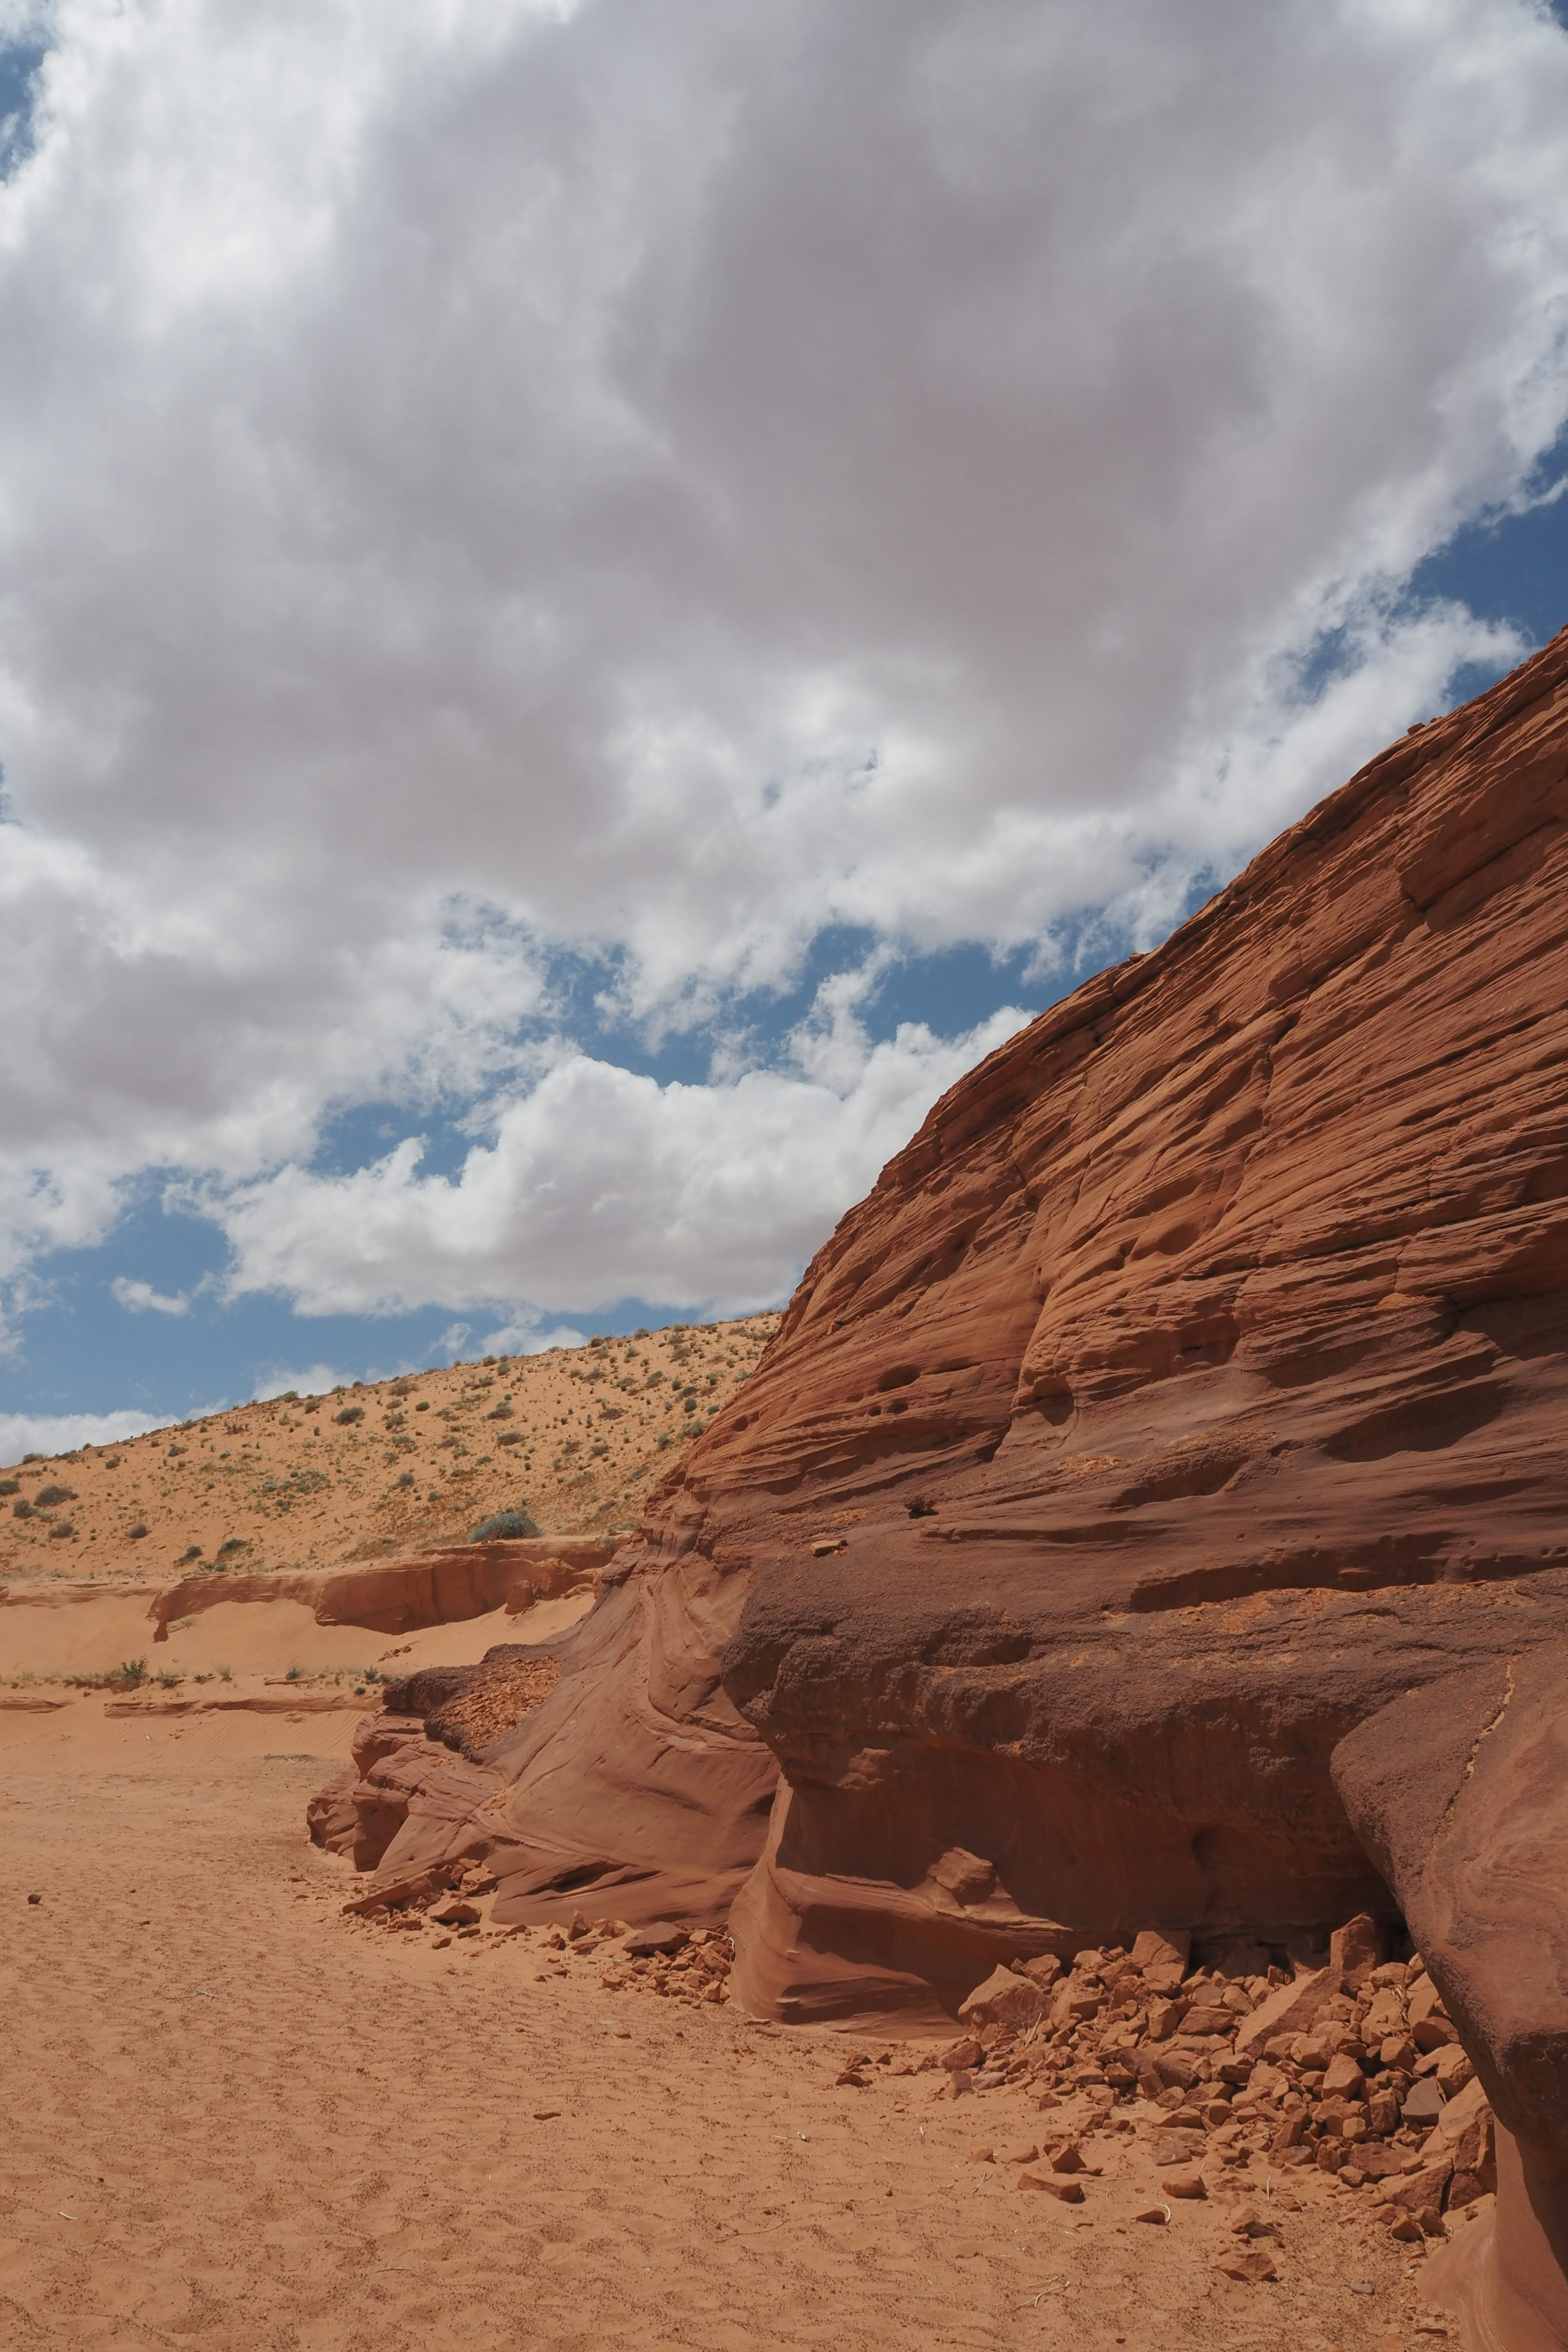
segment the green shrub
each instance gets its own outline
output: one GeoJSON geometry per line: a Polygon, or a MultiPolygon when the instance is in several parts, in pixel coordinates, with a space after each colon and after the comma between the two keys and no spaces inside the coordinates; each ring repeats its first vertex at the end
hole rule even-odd
{"type": "Polygon", "coordinates": [[[536,1537],[542,1532],[526,1509],[514,1509],[494,1515],[471,1531],[470,1541],[477,1542],[536,1537]]]}
{"type": "Polygon", "coordinates": [[[122,1662],[113,1674],[111,1680],[133,1686],[140,1685],[148,1679],[148,1671],[145,1657],[141,1657],[134,1660],[122,1662]]]}
{"type": "Polygon", "coordinates": [[[338,1412],[333,1417],[335,1423],[342,1425],[353,1424],[363,1419],[364,1414],[363,1406],[351,1405],[338,1412]]]}

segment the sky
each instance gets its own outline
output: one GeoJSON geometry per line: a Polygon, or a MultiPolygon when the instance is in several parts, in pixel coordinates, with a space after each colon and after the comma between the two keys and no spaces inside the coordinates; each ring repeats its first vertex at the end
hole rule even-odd
{"type": "Polygon", "coordinates": [[[1386,740],[1489,684],[1568,621],[1568,32],[1543,0],[778,0],[756,10],[668,0],[0,0],[0,1457],[121,1433],[223,1402],[782,1302],[811,1254],[960,1072],[1101,966],[1157,940],[1386,740]]]}

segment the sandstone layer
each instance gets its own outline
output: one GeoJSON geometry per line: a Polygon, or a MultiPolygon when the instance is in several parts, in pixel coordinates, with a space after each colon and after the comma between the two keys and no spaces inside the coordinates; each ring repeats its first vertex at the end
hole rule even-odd
{"type": "Polygon", "coordinates": [[[512,1614],[590,1583],[608,1564],[616,1549],[614,1539],[562,1536],[517,1538],[453,1547],[356,1570],[252,1576],[202,1573],[157,1592],[151,1612],[154,1642],[165,1642],[170,1625],[219,1605],[296,1601],[308,1604],[318,1625],[353,1625],[385,1633],[401,1633],[433,1625],[462,1622],[504,1608],[512,1614]]]}
{"type": "Polygon", "coordinates": [[[1399,741],[1265,853],[1162,948],[1092,980],[960,1082],[814,1261],[759,1371],[659,1491],[541,1708],[486,1756],[505,1794],[395,1844],[387,1864],[484,1847],[523,1917],[584,1885],[642,1885],[661,1908],[714,1906],[756,1859],[732,1913],[740,1999],[779,2018],[942,2021],[995,1965],[1127,1944],[1150,1925],[1189,1935],[1199,1958],[1248,1937],[1282,1967],[1322,1960],[1331,1927],[1362,1911],[1397,1934],[1407,1919],[1495,2109],[1517,2300],[1505,2342],[1568,2340],[1559,2257],[1568,2243],[1568,1935],[1562,1846],[1563,1658],[1568,1614],[1568,635],[1484,697],[1399,741]]]}

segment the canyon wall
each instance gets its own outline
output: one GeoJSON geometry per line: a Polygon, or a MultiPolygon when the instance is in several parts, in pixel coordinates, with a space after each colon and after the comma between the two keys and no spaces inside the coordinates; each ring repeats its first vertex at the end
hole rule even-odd
{"type": "MultiPolygon", "coordinates": [[[[1352,1913],[1409,1918],[1523,2169],[1546,2309],[1562,2283],[1541,2216],[1568,2198],[1568,1955],[1560,1830],[1568,1573],[1568,634],[1484,697],[1403,739],[1276,843],[1158,950],[1101,973],[954,1087],[816,1258],[760,1368],[657,1496],[543,1706],[486,1759],[508,1790],[486,1812],[521,1917],[599,1885],[652,1905],[733,1906],[739,1997],[777,2017],[942,2023],[996,1961],[1126,1942],[1150,1926],[1189,1933],[1199,1956],[1244,1936],[1306,1958],[1352,1913]]],[[[409,1818],[399,1860],[435,1850],[409,1818]]]]}

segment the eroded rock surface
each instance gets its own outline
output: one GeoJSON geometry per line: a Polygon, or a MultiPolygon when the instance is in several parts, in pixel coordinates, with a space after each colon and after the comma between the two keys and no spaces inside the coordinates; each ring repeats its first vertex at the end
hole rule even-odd
{"type": "Polygon", "coordinates": [[[310,1608],[319,1624],[357,1626],[391,1634],[479,1617],[503,1607],[516,1615],[539,1600],[574,1591],[594,1581],[614,1557],[615,1540],[589,1537],[547,1536],[450,1546],[358,1569],[236,1575],[207,1569],[156,1593],[150,1612],[155,1643],[167,1641],[169,1625],[222,1603],[299,1601],[310,1608]]]}
{"type": "Polygon", "coordinates": [[[732,1913],[738,1998],[774,2016],[944,2022],[994,1967],[1126,1944],[1151,1923],[1187,1937],[1199,1963],[1248,1939],[1272,1966],[1307,1965],[1345,1917],[1410,1921],[1500,2120],[1500,2169],[1568,2181],[1562,1994],[1568,1961],[1559,1839],[1562,1656],[1568,1616],[1568,635],[1486,696],[1401,740],[1279,841],[1162,948],[1089,982],[958,1084],[815,1260],[761,1368],[656,1497],[543,1706],[485,1759],[510,1789],[484,1832],[528,1916],[582,1884],[641,1884],[662,1913],[715,1904],[757,1856],[732,1913]]]}

